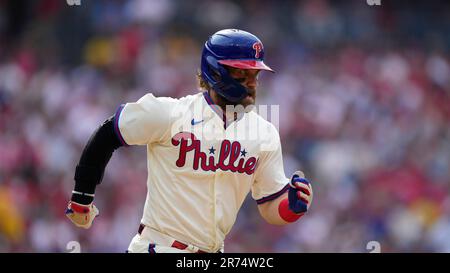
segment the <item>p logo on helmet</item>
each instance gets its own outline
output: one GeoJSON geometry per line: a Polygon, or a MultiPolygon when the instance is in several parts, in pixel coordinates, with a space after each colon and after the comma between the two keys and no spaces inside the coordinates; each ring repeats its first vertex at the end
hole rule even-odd
{"type": "Polygon", "coordinates": [[[260,54],[260,52],[261,52],[263,48],[262,49],[262,44],[259,42],[255,42],[252,47],[255,51],[255,58],[259,58],[260,54]]]}

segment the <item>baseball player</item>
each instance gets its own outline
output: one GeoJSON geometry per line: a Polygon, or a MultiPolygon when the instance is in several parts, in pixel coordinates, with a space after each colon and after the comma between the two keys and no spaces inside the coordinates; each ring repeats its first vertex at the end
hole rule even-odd
{"type": "Polygon", "coordinates": [[[201,58],[201,67],[198,77],[203,92],[181,98],[156,97],[149,92],[136,102],[122,104],[113,116],[108,119],[94,132],[84,149],[75,171],[75,186],[66,211],[67,217],[78,227],[89,228],[99,211],[93,203],[95,188],[101,182],[105,168],[114,151],[119,147],[133,145],[146,145],[148,174],[147,183],[148,188],[143,215],[137,233],[130,243],[127,252],[148,252],[152,253],[173,252],[199,253],[224,251],[224,240],[234,224],[239,209],[250,191],[257,203],[260,214],[269,224],[282,225],[294,222],[307,212],[312,202],[313,194],[311,185],[300,170],[287,179],[283,170],[281,143],[277,129],[253,110],[256,97],[258,75],[261,70],[274,71],[264,61],[264,48],[262,43],[255,35],[241,30],[227,29],[214,33],[205,43],[201,58]]]}

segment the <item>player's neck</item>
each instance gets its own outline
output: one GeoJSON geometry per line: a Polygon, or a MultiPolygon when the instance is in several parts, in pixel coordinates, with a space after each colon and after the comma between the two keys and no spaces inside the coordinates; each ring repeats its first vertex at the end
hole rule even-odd
{"type": "Polygon", "coordinates": [[[226,120],[229,122],[237,120],[239,117],[238,113],[237,113],[233,110],[235,110],[234,105],[230,102],[226,100],[215,92],[210,90],[208,93],[214,104],[220,107],[222,111],[222,113],[225,113],[226,120]],[[227,109],[230,110],[230,109],[233,111],[229,112],[228,113],[227,109]],[[229,107],[226,106],[228,105],[229,107]]]}
{"type": "Polygon", "coordinates": [[[210,90],[209,89],[208,93],[214,104],[220,107],[223,112],[226,112],[226,109],[227,101],[225,100],[215,92],[210,90]]]}

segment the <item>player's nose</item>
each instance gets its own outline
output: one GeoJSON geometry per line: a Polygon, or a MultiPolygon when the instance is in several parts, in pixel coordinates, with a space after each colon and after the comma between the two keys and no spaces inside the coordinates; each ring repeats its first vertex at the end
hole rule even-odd
{"type": "Polygon", "coordinates": [[[246,82],[247,88],[254,89],[257,87],[257,75],[249,75],[246,82]]]}
{"type": "Polygon", "coordinates": [[[248,85],[247,83],[247,88],[250,89],[256,89],[257,85],[258,84],[250,83],[248,85]]]}

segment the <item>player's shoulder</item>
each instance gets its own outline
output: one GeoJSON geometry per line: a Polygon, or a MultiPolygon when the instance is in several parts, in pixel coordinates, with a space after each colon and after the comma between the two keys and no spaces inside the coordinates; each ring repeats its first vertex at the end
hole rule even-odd
{"type": "Polygon", "coordinates": [[[148,92],[140,98],[137,102],[140,103],[151,103],[155,102],[166,103],[170,104],[171,103],[175,103],[179,100],[177,99],[172,97],[162,96],[157,96],[159,95],[152,92],[148,92]]]}
{"type": "Polygon", "coordinates": [[[271,133],[273,133],[278,134],[278,130],[276,126],[274,125],[272,121],[267,120],[267,117],[263,117],[257,110],[257,108],[256,106],[253,110],[248,113],[251,120],[252,121],[257,123],[258,124],[263,126],[264,127],[270,128],[271,133]]]}
{"type": "Polygon", "coordinates": [[[249,117],[248,123],[247,121],[250,130],[255,131],[256,131],[258,136],[264,141],[268,141],[272,143],[278,143],[280,138],[278,129],[277,128],[272,122],[268,120],[263,116],[257,113],[256,108],[248,113],[248,119],[249,117]]]}
{"type": "Polygon", "coordinates": [[[182,97],[178,98],[166,96],[161,96],[157,94],[150,92],[148,92],[137,101],[138,103],[147,104],[145,103],[152,104],[157,103],[164,104],[169,107],[171,106],[184,105],[188,104],[196,99],[199,95],[200,94],[189,95],[182,97]]]}
{"type": "Polygon", "coordinates": [[[202,99],[203,95],[200,91],[199,93],[187,95],[182,97],[178,99],[178,101],[180,104],[187,105],[192,103],[198,100],[202,99]]]}

